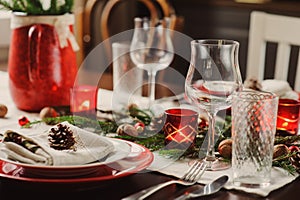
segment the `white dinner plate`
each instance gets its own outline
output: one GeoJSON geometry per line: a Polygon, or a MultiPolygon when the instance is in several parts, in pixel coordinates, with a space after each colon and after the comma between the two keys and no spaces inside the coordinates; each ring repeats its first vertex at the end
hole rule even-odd
{"type": "Polygon", "coordinates": [[[6,154],[4,152],[0,152],[0,159],[6,162],[6,163],[10,163],[19,166],[23,168],[23,173],[29,176],[40,177],[64,178],[73,177],[77,177],[90,175],[96,173],[101,166],[110,164],[126,157],[131,153],[132,149],[128,143],[123,140],[112,138],[106,138],[113,143],[114,147],[114,151],[107,156],[105,160],[103,160],[96,162],[80,165],[53,166],[45,165],[36,165],[24,163],[8,159],[6,154]]]}
{"type": "MultiPolygon", "coordinates": [[[[78,176],[73,173],[74,177],[53,177],[39,176],[28,173],[23,173],[28,168],[23,166],[19,163],[14,163],[0,160],[0,177],[10,180],[18,181],[27,183],[26,185],[30,185],[36,187],[43,187],[44,183],[46,188],[51,184],[54,188],[57,184],[58,188],[57,189],[61,188],[60,184],[69,185],[73,188],[78,188],[83,189],[88,187],[95,186],[99,187],[99,186],[108,184],[116,179],[130,175],[134,173],[137,173],[145,169],[153,162],[154,156],[152,152],[145,147],[138,144],[132,142],[119,139],[114,140],[119,140],[129,145],[130,147],[130,153],[125,157],[114,162],[109,163],[102,165],[97,166],[98,171],[93,174],[82,176],[78,176]]],[[[60,170],[61,172],[71,170],[62,168],[60,170]]],[[[51,168],[48,168],[50,172],[51,168]]],[[[36,167],[33,169],[37,169],[36,167]]]]}

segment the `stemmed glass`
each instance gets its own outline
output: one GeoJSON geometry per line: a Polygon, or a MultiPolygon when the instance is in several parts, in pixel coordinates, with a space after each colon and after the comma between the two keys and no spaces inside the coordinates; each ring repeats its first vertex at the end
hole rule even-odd
{"type": "Polygon", "coordinates": [[[238,55],[239,44],[237,41],[227,40],[208,39],[206,40],[193,40],[191,43],[191,56],[190,65],[186,76],[185,89],[186,94],[189,100],[201,110],[203,110],[207,113],[209,122],[209,129],[207,134],[208,140],[206,156],[203,161],[207,163],[207,169],[212,171],[225,169],[231,166],[229,162],[223,162],[215,156],[215,149],[214,151],[216,132],[216,116],[219,111],[224,110],[230,107],[232,103],[232,93],[242,90],[242,81],[239,68],[238,55]]]}
{"type": "Polygon", "coordinates": [[[158,70],[162,70],[168,67],[172,60],[174,56],[173,49],[173,45],[171,40],[170,33],[168,28],[169,24],[169,18],[165,18],[160,20],[156,23],[154,23],[147,18],[140,18],[136,17],[134,20],[135,24],[133,36],[130,47],[130,55],[133,62],[135,64],[140,68],[147,71],[148,75],[148,94],[149,102],[148,107],[150,108],[155,100],[155,78],[158,70]]]}

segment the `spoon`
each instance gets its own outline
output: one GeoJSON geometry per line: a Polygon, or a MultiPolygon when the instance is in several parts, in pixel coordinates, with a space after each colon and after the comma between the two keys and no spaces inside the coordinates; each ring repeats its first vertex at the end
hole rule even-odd
{"type": "Polygon", "coordinates": [[[219,191],[227,182],[229,178],[227,175],[224,175],[216,179],[210,183],[206,185],[202,188],[198,189],[194,191],[188,192],[186,192],[180,196],[175,199],[176,200],[182,200],[199,197],[202,196],[210,195],[215,193],[219,191]]]}

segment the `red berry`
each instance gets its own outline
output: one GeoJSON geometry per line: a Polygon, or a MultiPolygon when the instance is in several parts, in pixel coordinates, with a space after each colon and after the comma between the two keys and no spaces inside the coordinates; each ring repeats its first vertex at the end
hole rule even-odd
{"type": "Polygon", "coordinates": [[[23,126],[30,122],[29,119],[25,116],[21,116],[18,120],[20,126],[23,126]]]}
{"type": "Polygon", "coordinates": [[[300,149],[298,146],[292,145],[294,146],[290,146],[289,148],[290,152],[292,152],[299,151],[300,149]]]}
{"type": "Polygon", "coordinates": [[[208,121],[204,118],[202,117],[201,116],[198,124],[199,128],[203,129],[209,126],[208,121]]]}
{"type": "Polygon", "coordinates": [[[141,122],[137,122],[134,126],[134,127],[137,131],[138,133],[142,133],[144,130],[145,124],[141,122]]]}

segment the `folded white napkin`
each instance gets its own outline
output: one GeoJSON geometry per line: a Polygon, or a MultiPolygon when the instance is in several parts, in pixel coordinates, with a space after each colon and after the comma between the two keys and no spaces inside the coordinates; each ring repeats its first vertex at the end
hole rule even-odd
{"type": "Polygon", "coordinates": [[[23,145],[26,141],[27,146],[17,144],[16,142],[7,141],[3,140],[0,144],[1,151],[5,153],[8,159],[18,161],[24,163],[39,165],[52,165],[56,166],[71,165],[79,165],[88,163],[103,159],[110,153],[114,151],[114,146],[107,138],[74,126],[67,122],[62,122],[60,125],[67,126],[72,133],[74,138],[75,142],[71,149],[57,150],[51,147],[48,139],[48,135],[52,133],[51,129],[53,128],[57,130],[58,125],[51,127],[48,131],[40,133],[28,135],[17,132],[16,133],[22,137],[23,145]],[[35,150],[35,151],[28,150],[30,149],[35,150]]]}
{"type": "Polygon", "coordinates": [[[299,97],[297,93],[298,92],[293,91],[288,82],[283,80],[269,79],[265,79],[267,80],[262,81],[261,86],[262,84],[262,90],[274,93],[280,98],[295,99],[296,101],[299,97]]]}

